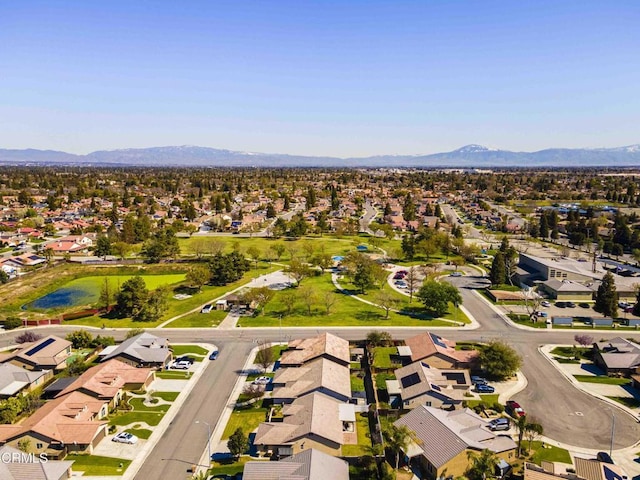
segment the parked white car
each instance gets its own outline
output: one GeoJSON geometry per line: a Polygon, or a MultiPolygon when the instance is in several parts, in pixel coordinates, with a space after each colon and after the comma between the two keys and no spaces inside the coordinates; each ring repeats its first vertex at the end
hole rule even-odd
{"type": "Polygon", "coordinates": [[[138,437],[130,433],[126,432],[121,432],[113,437],[112,441],[120,443],[130,444],[134,444],[138,442],[138,437]]]}

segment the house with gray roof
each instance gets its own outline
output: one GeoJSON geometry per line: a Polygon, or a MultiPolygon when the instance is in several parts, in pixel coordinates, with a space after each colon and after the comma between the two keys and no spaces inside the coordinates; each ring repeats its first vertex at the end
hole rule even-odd
{"type": "Polygon", "coordinates": [[[515,460],[516,443],[508,435],[498,435],[490,431],[487,422],[469,409],[447,411],[421,405],[393,423],[397,426],[405,425],[416,435],[404,454],[421,470],[425,478],[439,478],[446,470],[447,476],[457,477],[463,476],[468,467],[469,461],[468,456],[470,452],[478,454],[483,450],[487,449],[496,454],[498,459],[509,463],[515,460]]]}
{"type": "Polygon", "coordinates": [[[310,448],[299,453],[279,461],[250,461],[244,465],[243,480],[349,480],[348,463],[345,461],[312,448],[310,448]]]}
{"type": "Polygon", "coordinates": [[[469,370],[457,369],[441,369],[430,367],[426,362],[415,362],[394,371],[396,380],[387,380],[387,384],[392,384],[388,389],[390,396],[392,391],[399,391],[398,399],[390,398],[391,406],[397,403],[404,409],[412,409],[422,405],[431,406],[439,408],[448,406],[453,407],[462,403],[464,399],[464,394],[468,392],[471,386],[469,370]],[[397,390],[393,384],[393,382],[397,383],[397,390]]]}
{"type": "Polygon", "coordinates": [[[0,478],[3,480],[66,480],[71,478],[71,467],[74,461],[60,461],[52,460],[42,461],[38,455],[30,455],[8,445],[4,445],[0,447],[0,456],[3,460],[0,463],[0,478]]]}
{"type": "Polygon", "coordinates": [[[621,374],[629,376],[635,373],[640,373],[640,345],[630,340],[621,337],[617,337],[613,339],[594,343],[594,362],[608,374],[621,374]]]}
{"type": "Polygon", "coordinates": [[[170,363],[172,356],[167,339],[144,332],[126,340],[118,345],[105,348],[100,354],[102,363],[115,358],[132,366],[149,367],[158,367],[163,368],[170,363]]]}
{"type": "Polygon", "coordinates": [[[47,370],[31,371],[19,367],[11,363],[0,364],[0,399],[5,399],[20,393],[27,393],[40,386],[53,377],[53,370],[47,370]]]}

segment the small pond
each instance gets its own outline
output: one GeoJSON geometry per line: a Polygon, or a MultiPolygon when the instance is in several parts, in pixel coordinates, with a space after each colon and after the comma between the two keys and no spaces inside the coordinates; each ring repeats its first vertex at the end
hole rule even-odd
{"type": "Polygon", "coordinates": [[[39,298],[23,307],[25,309],[50,309],[68,307],[72,307],[78,305],[86,304],[91,296],[88,292],[80,288],[68,287],[64,287],[39,298]]]}

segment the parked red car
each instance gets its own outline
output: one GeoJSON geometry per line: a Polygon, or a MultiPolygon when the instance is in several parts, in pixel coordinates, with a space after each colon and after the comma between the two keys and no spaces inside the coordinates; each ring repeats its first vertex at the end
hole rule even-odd
{"type": "Polygon", "coordinates": [[[512,400],[510,400],[506,402],[506,409],[512,416],[517,417],[521,417],[526,416],[526,413],[522,407],[516,402],[512,400]]]}

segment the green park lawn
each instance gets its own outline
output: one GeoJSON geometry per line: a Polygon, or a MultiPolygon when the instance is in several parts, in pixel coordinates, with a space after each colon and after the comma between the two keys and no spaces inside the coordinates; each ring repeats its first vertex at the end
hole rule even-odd
{"type": "Polygon", "coordinates": [[[73,470],[84,472],[84,476],[121,476],[127,469],[131,462],[130,460],[92,455],[80,455],[70,454],[66,456],[65,460],[73,461],[73,470]]]}
{"type": "Polygon", "coordinates": [[[228,438],[235,432],[237,428],[241,427],[244,433],[248,435],[250,433],[260,425],[260,423],[265,422],[268,409],[255,407],[248,407],[250,408],[235,409],[231,415],[223,433],[222,438],[223,440],[228,438]]]}
{"type": "Polygon", "coordinates": [[[210,313],[206,314],[199,312],[191,313],[176,319],[167,325],[166,328],[209,328],[218,326],[224,319],[228,313],[227,311],[219,310],[212,310],[210,313]]]}
{"type": "MultiPolygon", "coordinates": [[[[282,300],[283,295],[287,295],[291,290],[277,291],[262,313],[255,317],[242,317],[238,322],[241,327],[278,327],[282,316],[282,327],[299,326],[388,326],[397,325],[430,327],[431,326],[451,326],[451,323],[429,318],[418,318],[406,315],[390,312],[389,317],[385,319],[386,313],[382,308],[370,305],[337,291],[331,281],[331,275],[325,274],[305,279],[301,282],[302,287],[309,287],[314,291],[315,300],[309,313],[306,305],[298,299],[292,309],[291,314],[287,314],[287,310],[282,300]],[[336,295],[336,301],[327,314],[323,299],[329,293],[336,295]]],[[[461,313],[458,317],[462,323],[464,317],[461,313]]]]}
{"type": "Polygon", "coordinates": [[[201,356],[204,356],[208,354],[208,350],[204,348],[197,345],[175,344],[171,344],[170,349],[172,350],[175,357],[181,356],[189,354],[193,354],[201,356]]]}

